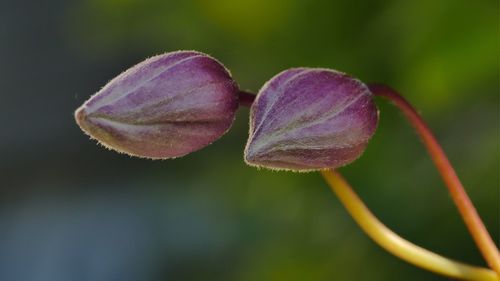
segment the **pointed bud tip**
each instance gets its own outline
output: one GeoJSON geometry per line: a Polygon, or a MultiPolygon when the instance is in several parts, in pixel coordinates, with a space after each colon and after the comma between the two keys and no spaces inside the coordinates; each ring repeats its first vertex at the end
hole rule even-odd
{"type": "Polygon", "coordinates": [[[86,115],[84,107],[82,106],[77,109],[74,114],[75,120],[79,127],[83,130],[84,125],[86,117],[86,115]]]}

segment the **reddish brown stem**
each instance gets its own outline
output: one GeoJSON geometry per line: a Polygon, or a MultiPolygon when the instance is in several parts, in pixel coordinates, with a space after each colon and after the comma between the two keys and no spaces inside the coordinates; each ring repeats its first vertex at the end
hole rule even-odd
{"type": "Polygon", "coordinates": [[[241,91],[238,93],[239,97],[239,102],[240,106],[250,107],[255,99],[256,95],[250,92],[246,91],[241,91]]]}
{"type": "Polygon", "coordinates": [[[456,173],[441,147],[425,122],[413,107],[403,97],[390,87],[378,84],[370,84],[369,87],[374,95],[385,97],[394,103],[404,114],[409,120],[412,125],[417,131],[421,138],[444,181],[447,186],[452,198],[456,205],[469,231],[482,254],[490,267],[500,275],[500,254],[496,246],[467,194],[456,173]]]}

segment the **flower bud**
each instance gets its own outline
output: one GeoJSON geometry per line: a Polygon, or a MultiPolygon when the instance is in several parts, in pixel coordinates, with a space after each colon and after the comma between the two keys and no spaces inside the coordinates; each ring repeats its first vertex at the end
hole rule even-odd
{"type": "Polygon", "coordinates": [[[192,51],[177,51],[150,58],[129,69],[111,81],[81,106],[75,113],[76,121],[83,131],[107,147],[133,156],[152,158],[172,158],[182,156],[202,148],[221,137],[231,126],[238,106],[237,97],[238,87],[225,67],[213,58],[205,54],[192,51]]]}
{"type": "Polygon", "coordinates": [[[282,170],[308,171],[339,167],[348,164],[360,156],[374,133],[378,122],[378,111],[368,88],[361,82],[345,74],[333,70],[313,68],[294,68],[282,72],[274,77],[261,88],[251,108],[250,134],[245,151],[245,160],[249,165],[282,170]]]}

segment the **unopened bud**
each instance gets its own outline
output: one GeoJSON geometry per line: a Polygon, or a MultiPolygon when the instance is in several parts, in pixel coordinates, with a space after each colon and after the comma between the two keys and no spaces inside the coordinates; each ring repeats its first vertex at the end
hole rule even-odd
{"type": "Polygon", "coordinates": [[[361,82],[345,74],[333,70],[312,68],[293,68],[280,73],[265,84],[259,92],[251,108],[250,135],[245,151],[245,160],[249,165],[283,170],[308,171],[339,167],[347,164],[358,158],[364,150],[369,140],[375,132],[378,120],[378,111],[368,88],[361,82]]]}
{"type": "Polygon", "coordinates": [[[76,120],[82,130],[108,148],[131,155],[150,158],[172,158],[182,156],[202,148],[221,137],[231,126],[238,106],[237,99],[238,87],[225,67],[213,58],[202,53],[191,51],[179,51],[152,57],[129,69],[114,79],[82,105],[75,113],[76,120]]]}

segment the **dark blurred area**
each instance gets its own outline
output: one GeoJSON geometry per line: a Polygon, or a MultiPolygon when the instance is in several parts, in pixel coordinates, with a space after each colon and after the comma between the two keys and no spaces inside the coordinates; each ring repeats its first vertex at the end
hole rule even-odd
{"type": "MultiPolygon", "coordinates": [[[[248,132],[248,109],[241,109],[231,130],[223,138],[203,150],[176,160],[154,161],[132,158],[104,149],[82,133],[73,120],[73,111],[109,80],[137,62],[156,54],[183,49],[193,49],[213,55],[228,67],[242,88],[257,91],[264,82],[286,68],[297,66],[327,67],[347,72],[364,81],[386,83],[401,91],[421,112],[443,145],[489,230],[498,243],[500,219],[499,12],[499,1],[428,0],[418,1],[245,0],[187,1],[143,0],[88,0],[18,1],[0,0],[0,281],[118,280],[236,280],[240,281],[415,280],[447,280],[404,263],[377,247],[355,224],[317,173],[299,174],[259,170],[244,165],[243,150],[248,132]]],[[[409,240],[444,255],[473,264],[485,265],[419,139],[398,111],[384,100],[377,99],[382,114],[378,131],[362,158],[341,170],[382,221],[409,240]]]]}

